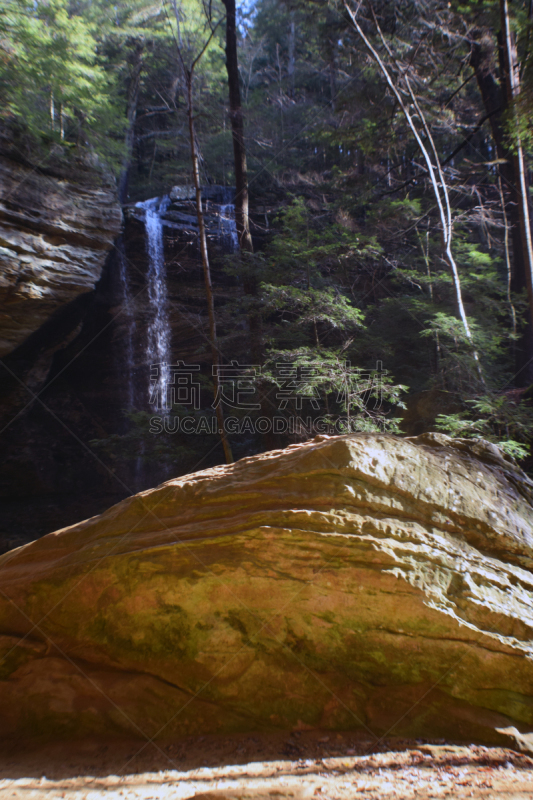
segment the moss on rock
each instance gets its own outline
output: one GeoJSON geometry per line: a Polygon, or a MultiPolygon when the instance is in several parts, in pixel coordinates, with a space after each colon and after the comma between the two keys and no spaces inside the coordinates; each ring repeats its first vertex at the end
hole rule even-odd
{"type": "Polygon", "coordinates": [[[390,730],[402,735],[469,736],[489,742],[502,740],[501,729],[511,726],[524,730],[533,724],[533,537],[532,484],[504,455],[442,436],[401,439],[386,435],[328,437],[181,478],[129,499],[96,517],[48,536],[1,558],[0,635],[0,708],[7,735],[63,737],[99,732],[148,736],[301,727],[364,728],[378,736],[390,730]]]}

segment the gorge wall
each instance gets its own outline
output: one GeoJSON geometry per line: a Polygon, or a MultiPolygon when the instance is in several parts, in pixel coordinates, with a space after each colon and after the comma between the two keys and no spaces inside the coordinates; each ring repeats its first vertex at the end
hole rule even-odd
{"type": "MultiPolygon", "coordinates": [[[[163,447],[148,435],[150,368],[155,359],[148,346],[154,332],[154,302],[150,287],[150,267],[145,226],[147,202],[129,204],[122,210],[116,199],[114,182],[92,164],[62,157],[31,164],[7,139],[0,138],[0,170],[3,179],[0,200],[0,333],[2,368],[0,387],[0,552],[97,513],[126,496],[174,476],[225,461],[218,437],[170,436],[163,447]],[[125,415],[133,409],[138,416],[135,424],[125,415]]],[[[198,233],[195,206],[189,187],[172,187],[162,215],[162,250],[164,255],[167,346],[171,361],[198,365],[207,379],[202,385],[201,408],[212,414],[211,357],[203,272],[197,244],[198,233]]],[[[241,280],[226,261],[236,242],[230,225],[232,192],[230,187],[204,186],[205,212],[216,308],[219,347],[224,361],[250,362],[250,345],[241,280]]],[[[244,435],[232,442],[236,458],[287,444],[287,437],[244,435]]],[[[260,249],[268,226],[264,204],[251,213],[255,247],[260,249]]],[[[405,431],[418,434],[429,427],[418,406],[405,431]]]]}
{"type": "Polygon", "coordinates": [[[84,163],[50,167],[28,162],[7,143],[0,141],[0,303],[2,307],[0,318],[0,356],[5,356],[24,342],[62,307],[91,290],[99,279],[106,256],[121,228],[122,216],[113,182],[84,163]]]}
{"type": "MultiPolygon", "coordinates": [[[[143,419],[140,437],[130,443],[128,455],[122,458],[92,445],[126,433],[132,425],[124,415],[132,407],[147,414],[151,359],[146,347],[154,317],[149,295],[149,265],[143,210],[131,204],[123,215],[112,183],[93,167],[59,162],[40,167],[28,162],[7,143],[1,154],[4,179],[0,223],[3,290],[0,335],[3,345],[0,391],[0,421],[2,456],[0,467],[0,551],[19,545],[80,518],[98,513],[123,497],[178,473],[193,470],[198,460],[186,447],[177,448],[179,459],[170,472],[164,458],[147,459],[142,438],[148,423],[143,419]]],[[[203,273],[198,251],[194,207],[187,198],[176,198],[170,207],[163,231],[169,330],[169,349],[172,359],[199,364],[209,373],[211,368],[203,273]]],[[[213,211],[213,202],[224,203],[226,198],[215,186],[207,193],[209,237],[221,339],[228,354],[237,354],[247,345],[228,312],[237,282],[223,271],[228,234],[213,211]]],[[[202,466],[219,463],[221,456],[216,445],[202,466]]],[[[207,386],[204,404],[213,401],[207,386]]]]}
{"type": "MultiPolygon", "coordinates": [[[[58,498],[63,494],[63,506],[79,487],[80,469],[69,459],[68,429],[80,414],[80,403],[70,390],[61,396],[69,382],[56,382],[56,398],[46,388],[60,369],[73,358],[69,346],[81,337],[83,343],[76,346],[79,351],[87,344],[87,326],[94,332],[105,318],[110,299],[105,277],[123,221],[114,180],[94,163],[53,149],[46,158],[32,160],[7,135],[0,135],[0,357],[2,361],[0,387],[0,421],[2,457],[0,467],[0,550],[27,539],[26,523],[33,515],[37,535],[54,526],[59,513],[58,498]]],[[[83,367],[90,387],[96,368],[88,359],[83,367]]],[[[74,435],[84,435],[74,427],[74,435]]]]}

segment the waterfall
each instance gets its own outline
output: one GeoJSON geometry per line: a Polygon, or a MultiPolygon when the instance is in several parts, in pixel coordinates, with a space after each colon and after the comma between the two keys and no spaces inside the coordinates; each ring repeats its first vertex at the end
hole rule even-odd
{"type": "MultiPolygon", "coordinates": [[[[146,248],[148,259],[147,281],[149,313],[149,320],[145,352],[146,358],[152,369],[149,386],[149,403],[152,408],[165,412],[170,411],[168,388],[170,381],[171,354],[170,349],[171,338],[164,253],[163,226],[182,227],[186,224],[191,227],[191,211],[187,206],[188,201],[181,201],[185,208],[180,210],[179,200],[175,201],[170,219],[164,219],[171,201],[169,196],[151,198],[151,199],[136,203],[136,208],[142,209],[146,235],[146,248]],[[178,204],[178,212],[174,209],[178,204]]],[[[233,187],[220,187],[207,187],[206,195],[221,201],[218,205],[218,238],[228,252],[235,252],[239,247],[234,205],[235,191],[233,187]]],[[[171,193],[176,193],[176,186],[171,193]]]]}
{"type": "Polygon", "coordinates": [[[132,409],[135,405],[133,341],[136,325],[132,305],[133,301],[127,268],[127,263],[122,236],[120,236],[116,244],[122,300],[122,309],[121,314],[126,329],[125,342],[125,362],[124,367],[126,382],[127,404],[128,409],[132,409]]]}
{"type": "Polygon", "coordinates": [[[149,397],[152,407],[165,412],[169,410],[167,391],[170,375],[170,330],[168,314],[168,304],[163,235],[163,223],[162,218],[170,202],[169,196],[161,198],[157,197],[135,204],[145,210],[146,248],[149,262],[147,276],[150,317],[146,347],[146,357],[151,366],[151,373],[149,387],[149,397]]]}
{"type": "Polygon", "coordinates": [[[233,187],[223,187],[223,202],[220,206],[219,214],[218,233],[219,238],[224,244],[230,252],[235,252],[239,248],[238,236],[235,219],[234,192],[233,187]]]}

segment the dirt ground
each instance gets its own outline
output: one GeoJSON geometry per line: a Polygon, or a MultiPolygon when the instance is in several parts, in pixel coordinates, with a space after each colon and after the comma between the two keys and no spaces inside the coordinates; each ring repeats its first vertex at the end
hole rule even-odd
{"type": "Polygon", "coordinates": [[[255,734],[218,738],[213,736],[162,743],[122,742],[65,743],[30,749],[12,743],[3,745],[0,761],[0,798],[14,800],[49,800],[56,797],[71,800],[156,800],[160,798],[199,798],[203,800],[249,800],[257,798],[276,800],[314,798],[377,800],[383,798],[424,800],[428,798],[494,798],[533,800],[533,758],[504,748],[395,739],[382,742],[376,747],[352,733],[322,733],[314,731],[288,734],[255,734]]]}

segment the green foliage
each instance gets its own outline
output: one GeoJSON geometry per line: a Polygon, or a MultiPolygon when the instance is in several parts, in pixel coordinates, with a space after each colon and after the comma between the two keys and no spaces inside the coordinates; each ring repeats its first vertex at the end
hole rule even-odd
{"type": "Polygon", "coordinates": [[[267,361],[263,373],[263,380],[272,386],[281,387],[277,370],[280,364],[290,364],[299,378],[295,380],[296,396],[301,395],[302,403],[314,393],[317,416],[326,419],[336,432],[346,429],[370,431],[385,430],[399,432],[399,420],[392,414],[393,408],[403,408],[402,396],[407,387],[393,381],[389,374],[375,371],[375,363],[368,369],[358,365],[359,357],[353,345],[357,337],[364,333],[366,326],[365,313],[348,290],[351,275],[363,264],[374,263],[379,256],[380,249],[374,238],[355,233],[345,226],[343,216],[338,222],[330,213],[320,221],[315,220],[301,197],[292,200],[278,216],[279,230],[260,258],[261,276],[266,278],[260,285],[260,299],[267,361]]]}
{"type": "MultiPolygon", "coordinates": [[[[431,187],[417,145],[378,69],[368,58],[341,5],[318,0],[261,0],[241,7],[239,53],[255,252],[226,258],[226,282],[217,303],[222,341],[235,345],[252,318],[259,320],[256,346],[268,361],[264,379],[272,390],[277,386],[273,364],[292,361],[298,369],[313,368],[322,403],[332,423],[348,416],[362,430],[399,430],[395,408],[401,408],[407,385],[415,392],[435,386],[459,393],[468,412],[439,419],[453,435],[484,436],[522,457],[530,439],[529,405],[497,392],[512,379],[527,305],[523,295],[512,292],[498,174],[489,122],[477,128],[486,111],[469,66],[471,44],[465,30],[494,39],[499,23],[497,3],[380,1],[373,5],[387,48],[377,34],[371,15],[361,8],[369,36],[389,65],[395,81],[408,74],[443,164],[452,204],[453,242],[465,309],[483,369],[483,386],[459,317],[449,268],[443,259],[440,224],[431,187]],[[381,360],[386,369],[377,409],[375,389],[358,388],[342,399],[349,361],[354,382],[372,372],[381,360]]],[[[221,0],[177,2],[178,20],[171,2],[81,0],[0,0],[0,95],[3,118],[14,119],[48,144],[92,148],[119,172],[125,153],[126,111],[136,57],[141,58],[130,176],[131,200],[168,192],[171,185],[190,181],[190,161],[183,81],[177,43],[190,67],[225,12],[221,0]]],[[[224,23],[219,24],[196,70],[194,103],[203,182],[231,185],[235,178],[224,59],[224,23]]],[[[94,446],[125,459],[184,460],[197,444],[175,437],[146,438],[147,419],[131,417],[129,432],[97,442],[94,446]]],[[[521,4],[512,8],[524,89],[514,115],[524,142],[531,147],[533,66],[531,24],[521,4]]],[[[249,360],[249,341],[238,344],[249,360]]]]}
{"type": "Polygon", "coordinates": [[[333,333],[339,342],[346,343],[364,324],[364,314],[347,294],[343,279],[353,262],[375,258],[378,249],[374,241],[360,235],[356,236],[337,223],[331,222],[316,226],[302,198],[292,201],[279,216],[281,230],[271,243],[266,253],[263,275],[266,279],[261,285],[263,312],[271,322],[268,339],[271,347],[277,348],[281,345],[304,344],[307,335],[318,349],[322,339],[333,333]]]}
{"type": "Polygon", "coordinates": [[[519,459],[525,459],[530,453],[530,444],[525,443],[533,441],[533,409],[530,403],[514,396],[505,394],[490,394],[466,401],[469,408],[464,412],[448,415],[438,415],[437,420],[437,428],[454,436],[465,438],[482,438],[496,443],[508,454],[519,459]]]}
{"type": "Polygon", "coordinates": [[[304,290],[293,287],[262,284],[263,298],[266,307],[273,311],[277,310],[293,316],[297,325],[308,325],[312,323],[321,322],[332,328],[343,329],[360,326],[364,316],[361,311],[353,307],[346,298],[332,288],[317,290],[312,288],[304,290]]]}
{"type": "Polygon", "coordinates": [[[306,401],[310,409],[312,400],[318,407],[314,410],[331,425],[333,432],[360,431],[372,432],[387,431],[400,434],[400,419],[391,415],[392,409],[406,408],[401,396],[408,390],[406,386],[395,384],[389,375],[380,370],[365,370],[359,367],[352,367],[349,361],[345,360],[342,352],[323,349],[319,351],[308,346],[293,350],[271,351],[262,376],[265,381],[280,389],[287,386],[287,379],[280,376],[280,364],[290,365],[294,377],[289,384],[295,391],[291,402],[298,408],[298,396],[302,406],[306,401]]]}
{"type": "Polygon", "coordinates": [[[180,443],[175,438],[165,438],[149,432],[150,426],[150,420],[153,415],[147,412],[137,410],[125,412],[125,416],[130,424],[129,430],[123,434],[115,433],[106,438],[91,440],[90,445],[103,455],[113,459],[119,458],[128,461],[134,462],[138,459],[147,464],[159,464],[162,460],[170,463],[176,462],[190,455],[191,451],[180,443]]]}
{"type": "MultiPolygon", "coordinates": [[[[181,470],[189,463],[196,462],[211,451],[219,438],[207,432],[203,435],[166,432],[162,430],[154,433],[150,433],[153,413],[140,410],[124,411],[124,416],[129,424],[126,433],[114,433],[106,438],[90,440],[90,445],[102,456],[112,461],[119,460],[132,465],[140,463],[153,468],[168,469],[172,471],[181,470]]],[[[172,417],[171,431],[176,427],[175,418],[191,416],[190,411],[177,404],[168,415],[172,417]]],[[[205,412],[195,412],[198,419],[202,414],[212,416],[212,409],[205,412]]]]}
{"type": "MultiPolygon", "coordinates": [[[[163,129],[157,143],[163,155],[167,147],[169,114],[174,113],[178,126],[183,125],[176,102],[176,82],[179,72],[176,44],[177,30],[171,4],[155,4],[149,0],[128,0],[111,5],[103,0],[90,2],[65,0],[0,0],[0,84],[1,114],[4,119],[17,121],[31,134],[50,144],[61,141],[66,146],[89,147],[98,154],[118,173],[125,155],[124,140],[127,128],[126,111],[135,51],[141,52],[140,101],[151,107],[144,112],[161,126],[161,117],[154,115],[151,109],[158,102],[163,119],[163,129]]],[[[177,4],[181,24],[179,33],[185,50],[193,58],[210,27],[200,0],[183,0],[177,4]]],[[[224,71],[224,64],[220,30],[214,37],[197,69],[200,92],[204,92],[208,83],[216,85],[218,94],[224,71]]],[[[210,5],[213,13],[221,17],[223,5],[216,2],[210,5]]]]}
{"type": "Polygon", "coordinates": [[[21,118],[32,132],[59,138],[66,125],[73,131],[78,130],[82,124],[92,124],[109,109],[110,81],[103,66],[98,63],[97,42],[90,24],[83,16],[70,11],[71,4],[66,0],[48,0],[44,2],[29,0],[2,0],[0,6],[0,29],[3,58],[0,66],[3,106],[2,115],[21,118]]]}

